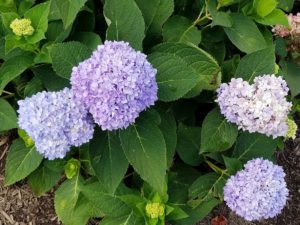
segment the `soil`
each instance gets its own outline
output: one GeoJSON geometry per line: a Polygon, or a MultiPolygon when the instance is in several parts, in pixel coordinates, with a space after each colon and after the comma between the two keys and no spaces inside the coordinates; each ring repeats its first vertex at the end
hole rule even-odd
{"type": "MultiPolygon", "coordinates": [[[[4,187],[4,168],[6,155],[10,142],[9,144],[10,136],[0,136],[0,225],[60,225],[54,210],[53,195],[53,190],[42,197],[36,197],[24,181],[8,187],[4,187]]],[[[197,224],[195,225],[210,225],[213,218],[217,216],[224,215],[228,221],[228,225],[300,225],[300,128],[298,131],[298,137],[293,141],[286,142],[285,151],[278,151],[277,154],[278,164],[283,166],[286,173],[287,174],[286,179],[290,192],[289,201],[281,214],[276,218],[259,222],[248,222],[237,216],[232,212],[223,204],[218,207],[210,214],[197,224]]],[[[97,221],[90,220],[89,225],[96,225],[97,221]]]]}

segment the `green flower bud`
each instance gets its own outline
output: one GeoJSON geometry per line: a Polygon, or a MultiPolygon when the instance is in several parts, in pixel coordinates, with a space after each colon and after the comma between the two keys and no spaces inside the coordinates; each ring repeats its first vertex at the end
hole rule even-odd
{"type": "Polygon", "coordinates": [[[288,119],[287,118],[288,131],[285,137],[287,139],[291,138],[294,139],[296,138],[297,127],[298,129],[297,125],[294,120],[288,119]]]}
{"type": "Polygon", "coordinates": [[[163,204],[159,203],[148,203],[145,208],[146,214],[148,217],[152,219],[156,219],[160,217],[164,216],[165,208],[163,204]]]}
{"type": "Polygon", "coordinates": [[[15,35],[20,36],[29,36],[33,34],[34,30],[34,29],[31,25],[31,20],[29,19],[20,19],[16,18],[11,22],[10,27],[15,35]]]}
{"type": "Polygon", "coordinates": [[[72,159],[74,158],[70,159],[64,167],[66,176],[68,179],[72,179],[73,177],[79,173],[80,165],[80,161],[76,159],[72,159]]]}
{"type": "Polygon", "coordinates": [[[35,143],[24,130],[20,129],[18,129],[18,134],[20,138],[22,138],[25,143],[25,145],[28,149],[29,148],[35,145],[35,143]]]}

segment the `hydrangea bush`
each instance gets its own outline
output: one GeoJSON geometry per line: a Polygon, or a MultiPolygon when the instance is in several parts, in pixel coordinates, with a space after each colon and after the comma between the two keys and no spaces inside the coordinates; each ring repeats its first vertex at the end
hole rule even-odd
{"type": "Polygon", "coordinates": [[[8,0],[0,4],[0,133],[10,133],[13,140],[6,159],[5,184],[10,185],[26,178],[33,192],[39,196],[51,190],[55,191],[55,208],[58,218],[66,225],[86,225],[91,218],[96,218],[101,225],[163,225],[167,222],[173,225],[194,225],[219,204],[223,202],[236,214],[250,221],[262,220],[275,217],[281,213],[289,198],[283,167],[276,165],[275,151],[283,150],[284,141],[296,139],[297,125],[293,119],[294,115],[300,112],[300,102],[297,98],[300,92],[300,45],[299,14],[293,8],[293,0],[114,0],[62,0],[20,1],[8,0]]]}

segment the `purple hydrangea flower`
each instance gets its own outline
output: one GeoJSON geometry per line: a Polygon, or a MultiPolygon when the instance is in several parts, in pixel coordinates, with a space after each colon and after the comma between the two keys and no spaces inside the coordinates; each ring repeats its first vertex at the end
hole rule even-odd
{"type": "Polygon", "coordinates": [[[239,129],[262,133],[275,138],[279,136],[286,136],[288,129],[287,120],[289,111],[291,110],[292,104],[285,99],[289,90],[285,81],[281,77],[277,77],[274,75],[264,75],[255,78],[252,85],[240,78],[232,78],[231,82],[227,84],[223,83],[217,91],[218,95],[216,101],[219,105],[222,113],[228,121],[238,125],[239,129]]]}
{"type": "Polygon", "coordinates": [[[154,104],[157,99],[157,84],[155,78],[157,72],[147,60],[144,54],[136,51],[125,42],[107,41],[102,45],[98,46],[97,50],[95,50],[90,58],[82,62],[76,67],[73,68],[71,79],[72,88],[77,99],[85,105],[93,116],[96,123],[100,125],[103,130],[113,130],[126,127],[133,123],[140,113],[148,107],[154,104]]]}
{"type": "Polygon", "coordinates": [[[83,105],[76,100],[74,98],[72,90],[66,88],[58,92],[41,92],[31,97],[18,101],[19,106],[18,115],[19,113],[18,122],[20,128],[24,129],[34,141],[38,152],[39,152],[46,158],[51,160],[57,158],[63,158],[72,146],[78,146],[89,141],[93,137],[94,127],[92,119],[83,105]]]}
{"type": "Polygon", "coordinates": [[[285,174],[282,167],[273,164],[271,161],[259,158],[248,161],[245,165],[245,168],[229,178],[224,188],[224,199],[229,208],[237,214],[249,221],[265,219],[274,217],[280,213],[286,204],[288,193],[285,180],[284,181],[285,174]]]}

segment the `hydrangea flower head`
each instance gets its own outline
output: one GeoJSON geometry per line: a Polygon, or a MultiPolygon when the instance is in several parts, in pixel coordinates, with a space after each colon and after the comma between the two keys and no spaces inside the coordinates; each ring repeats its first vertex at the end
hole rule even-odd
{"type": "Polygon", "coordinates": [[[218,95],[216,101],[219,105],[222,113],[228,121],[238,125],[239,129],[246,130],[250,132],[258,132],[274,138],[286,135],[288,130],[287,120],[288,114],[292,106],[292,104],[285,99],[289,90],[285,81],[281,77],[277,77],[274,75],[263,75],[255,78],[252,85],[240,78],[233,78],[228,84],[223,83],[217,91],[218,95]]]}
{"type": "Polygon", "coordinates": [[[51,160],[57,158],[63,158],[72,146],[78,146],[89,141],[93,137],[94,127],[92,119],[82,104],[75,100],[71,89],[66,88],[58,92],[41,92],[31,97],[18,101],[19,106],[18,115],[19,113],[18,122],[20,128],[24,129],[33,140],[34,141],[38,152],[42,154],[46,158],[51,160]]]}
{"type": "Polygon", "coordinates": [[[126,127],[133,123],[140,113],[148,107],[154,104],[157,99],[157,84],[155,78],[157,72],[147,60],[144,54],[136,51],[125,42],[107,41],[102,45],[98,46],[90,58],[82,62],[76,67],[73,68],[71,79],[72,88],[74,92],[75,97],[87,107],[89,111],[93,116],[96,123],[100,125],[103,130],[113,130],[126,127]]]}
{"type": "Polygon", "coordinates": [[[245,165],[245,168],[229,178],[224,188],[224,200],[231,210],[240,216],[249,221],[273,218],[281,212],[286,203],[288,195],[288,191],[285,180],[284,181],[285,174],[282,167],[273,164],[271,161],[259,158],[248,161],[245,165]]]}
{"type": "Polygon", "coordinates": [[[15,35],[20,36],[29,36],[33,34],[34,30],[34,29],[31,25],[31,20],[29,19],[24,19],[26,18],[20,19],[16,18],[11,22],[10,27],[15,35]]]}

